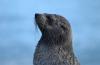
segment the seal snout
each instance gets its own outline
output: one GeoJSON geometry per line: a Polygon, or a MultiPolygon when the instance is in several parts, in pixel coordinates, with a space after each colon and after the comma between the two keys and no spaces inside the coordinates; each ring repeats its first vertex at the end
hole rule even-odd
{"type": "Polygon", "coordinates": [[[36,19],[39,18],[37,19],[41,18],[45,18],[45,15],[44,14],[36,13],[35,12],[35,17],[36,19]]]}
{"type": "Polygon", "coordinates": [[[40,14],[39,13],[35,13],[35,18],[37,18],[40,14]]]}

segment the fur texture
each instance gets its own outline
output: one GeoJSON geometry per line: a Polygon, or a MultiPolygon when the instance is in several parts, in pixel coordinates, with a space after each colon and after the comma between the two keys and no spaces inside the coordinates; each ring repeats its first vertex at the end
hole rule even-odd
{"type": "Polygon", "coordinates": [[[37,14],[39,13],[35,14],[35,18],[36,22],[42,33],[42,36],[38,43],[34,54],[33,63],[35,65],[79,65],[79,64],[74,54],[72,46],[72,40],[71,31],[71,27],[68,21],[63,17],[59,15],[53,14],[46,14],[48,13],[41,14],[37,14]]]}

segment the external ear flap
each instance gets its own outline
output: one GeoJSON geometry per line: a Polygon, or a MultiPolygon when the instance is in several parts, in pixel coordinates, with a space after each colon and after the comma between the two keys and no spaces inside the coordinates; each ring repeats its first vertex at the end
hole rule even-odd
{"type": "Polygon", "coordinates": [[[62,26],[61,24],[61,27],[64,31],[66,29],[63,24],[62,26]]]}
{"type": "Polygon", "coordinates": [[[64,31],[67,27],[66,28],[66,23],[65,22],[61,22],[60,24],[62,29],[63,27],[64,31]]]}

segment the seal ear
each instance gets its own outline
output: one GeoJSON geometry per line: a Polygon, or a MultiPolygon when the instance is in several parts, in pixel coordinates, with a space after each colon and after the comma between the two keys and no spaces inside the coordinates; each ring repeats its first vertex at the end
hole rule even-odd
{"type": "Polygon", "coordinates": [[[67,30],[66,29],[62,24],[61,27],[63,30],[67,30]]]}

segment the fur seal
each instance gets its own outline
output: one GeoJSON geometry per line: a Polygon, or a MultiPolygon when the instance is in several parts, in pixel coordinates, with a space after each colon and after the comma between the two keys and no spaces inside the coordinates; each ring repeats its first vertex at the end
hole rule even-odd
{"type": "Polygon", "coordinates": [[[80,65],[76,58],[74,53],[73,50],[72,43],[71,28],[70,23],[62,16],[55,14],[49,14],[45,13],[41,14],[37,13],[35,15],[35,20],[39,28],[42,33],[42,36],[37,45],[35,51],[33,60],[33,64],[36,65],[80,65]]]}

